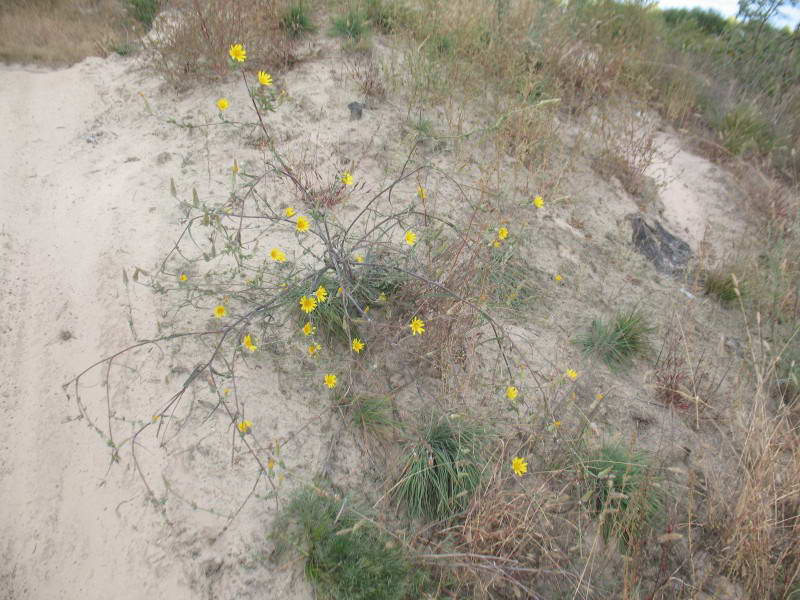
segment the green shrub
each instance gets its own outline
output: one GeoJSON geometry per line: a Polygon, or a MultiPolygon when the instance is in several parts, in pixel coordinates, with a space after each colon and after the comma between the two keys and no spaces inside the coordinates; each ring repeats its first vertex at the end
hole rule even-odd
{"type": "Polygon", "coordinates": [[[297,2],[290,5],[284,14],[281,19],[281,27],[292,37],[299,37],[305,34],[314,32],[316,28],[313,24],[306,5],[304,2],[297,2]]]}
{"type": "MultiPolygon", "coordinates": [[[[736,300],[738,296],[737,291],[737,284],[733,277],[730,273],[723,273],[721,270],[705,271],[703,281],[704,294],[715,297],[723,306],[728,306],[736,300]]],[[[741,293],[741,288],[739,287],[739,293],[741,293]]]]}
{"type": "Polygon", "coordinates": [[[410,12],[406,6],[401,3],[393,1],[387,2],[383,0],[367,0],[366,5],[366,14],[371,24],[384,33],[393,33],[399,27],[408,23],[410,16],[410,12]]]}
{"type": "Polygon", "coordinates": [[[578,337],[576,341],[583,349],[586,354],[599,357],[608,367],[615,371],[623,367],[630,366],[636,356],[645,354],[649,348],[649,335],[654,329],[647,324],[645,316],[636,308],[630,311],[618,313],[611,321],[594,320],[586,333],[578,337]]]}
{"type": "Polygon", "coordinates": [[[424,575],[411,562],[408,556],[395,540],[383,532],[370,520],[353,511],[353,505],[349,498],[342,499],[313,488],[304,488],[297,492],[275,521],[272,532],[278,555],[293,551],[305,557],[305,574],[314,587],[318,598],[334,600],[403,600],[407,598],[419,598],[419,589],[424,581],[424,575]]]}
{"type": "Polygon", "coordinates": [[[618,538],[623,548],[627,548],[649,530],[656,526],[659,517],[663,511],[663,495],[645,455],[617,445],[605,445],[585,460],[582,465],[587,489],[584,498],[588,500],[594,514],[600,521],[602,535],[605,541],[612,535],[618,538]]]}
{"type": "Polygon", "coordinates": [[[359,396],[352,399],[348,404],[352,420],[354,424],[363,429],[375,433],[397,426],[397,422],[393,419],[391,401],[389,397],[385,396],[359,396]]]}
{"type": "Polygon", "coordinates": [[[776,145],[776,141],[772,126],[761,114],[757,108],[751,105],[740,105],[725,113],[719,126],[719,131],[724,147],[734,155],[739,155],[749,151],[753,151],[766,154],[776,145]]]}
{"type": "Polygon", "coordinates": [[[481,480],[482,471],[481,452],[483,433],[476,427],[444,418],[428,427],[417,442],[411,446],[404,459],[404,468],[401,478],[396,487],[396,496],[404,503],[411,517],[422,517],[433,520],[451,518],[464,509],[481,480]]]}

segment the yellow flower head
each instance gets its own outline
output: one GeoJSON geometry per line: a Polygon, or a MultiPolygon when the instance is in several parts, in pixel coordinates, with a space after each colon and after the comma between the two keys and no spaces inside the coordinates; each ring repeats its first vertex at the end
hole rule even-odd
{"type": "Polygon", "coordinates": [[[563,278],[560,274],[556,274],[554,277],[554,279],[556,282],[560,282],[564,279],[563,278]]]}
{"type": "Polygon", "coordinates": [[[330,389],[336,388],[337,382],[337,376],[334,374],[326,374],[324,377],[324,382],[326,386],[330,389]]]}
{"type": "Polygon", "coordinates": [[[238,163],[235,159],[233,166],[231,168],[232,173],[234,174],[238,174],[240,171],[240,169],[238,165],[238,163]]]}
{"type": "Polygon", "coordinates": [[[565,376],[574,381],[578,378],[578,372],[573,369],[569,369],[565,372],[565,376]]]}
{"type": "Polygon", "coordinates": [[[290,218],[295,215],[296,211],[293,207],[287,207],[284,211],[285,217],[290,218]]]}
{"type": "Polygon", "coordinates": [[[310,321],[303,326],[302,331],[305,336],[309,336],[314,334],[316,330],[316,329],[312,324],[310,321]]]}
{"type": "Polygon", "coordinates": [[[499,240],[494,240],[492,244],[493,247],[498,248],[500,247],[502,242],[499,240]]]}
{"type": "Polygon", "coordinates": [[[363,263],[364,261],[364,257],[359,254],[357,255],[356,256],[356,262],[359,263],[363,263]]]}
{"type": "Polygon", "coordinates": [[[561,427],[562,423],[560,420],[557,420],[553,422],[553,427],[557,429],[561,427]]]}
{"type": "Polygon", "coordinates": [[[226,316],[227,314],[227,310],[225,306],[223,305],[219,305],[214,308],[214,316],[217,318],[222,318],[226,316]]]}
{"type": "Polygon", "coordinates": [[[276,464],[276,462],[273,458],[269,458],[267,462],[267,466],[268,470],[272,471],[274,468],[276,464]]]}
{"type": "Polygon", "coordinates": [[[596,400],[599,401],[603,400],[604,399],[604,395],[603,393],[600,393],[596,394],[596,400]]]}
{"type": "Polygon", "coordinates": [[[383,303],[387,302],[387,297],[385,293],[383,292],[381,292],[378,297],[378,301],[383,303]]]}
{"type": "Polygon", "coordinates": [[[411,321],[409,326],[410,326],[413,335],[420,335],[424,334],[425,330],[425,324],[423,320],[415,316],[411,321]]]}
{"type": "Polygon", "coordinates": [[[318,352],[322,349],[321,344],[317,343],[309,345],[308,350],[309,355],[313,357],[318,352]]]}
{"type": "Polygon", "coordinates": [[[301,216],[297,218],[296,229],[299,232],[305,232],[309,230],[310,226],[310,222],[308,218],[304,216],[301,216]]]}
{"type": "Polygon", "coordinates": [[[341,182],[345,185],[353,185],[354,181],[354,179],[352,175],[349,171],[345,171],[341,176],[340,178],[341,182]]]}
{"type": "Polygon", "coordinates": [[[251,335],[249,334],[244,336],[242,344],[246,349],[252,353],[256,351],[257,347],[254,343],[251,335]]]}
{"type": "Polygon", "coordinates": [[[413,246],[417,241],[417,234],[410,230],[405,233],[405,241],[409,246],[413,246]]]}
{"type": "Polygon", "coordinates": [[[507,386],[506,391],[505,395],[509,400],[513,400],[517,398],[518,394],[518,389],[514,386],[507,386]]]}
{"type": "Polygon", "coordinates": [[[417,187],[417,192],[416,192],[419,199],[424,200],[427,198],[427,193],[425,189],[425,188],[420,185],[420,186],[417,187]]]}
{"type": "Polygon", "coordinates": [[[179,276],[179,280],[182,282],[184,282],[188,280],[188,278],[187,274],[182,272],[179,276]]]}
{"type": "Polygon", "coordinates": [[[229,103],[227,99],[223,97],[223,98],[218,99],[216,103],[217,108],[221,111],[226,111],[229,107],[229,103]]]}
{"type": "Polygon", "coordinates": [[[278,262],[283,262],[286,260],[286,256],[284,252],[277,248],[272,248],[270,252],[270,256],[273,261],[278,262]]]}
{"type": "Polygon", "coordinates": [[[299,300],[300,307],[303,312],[308,313],[312,312],[316,308],[317,304],[316,299],[312,297],[308,297],[304,295],[299,300]]]}
{"type": "Polygon", "coordinates": [[[253,425],[251,421],[247,420],[240,422],[237,426],[240,433],[245,434],[249,432],[253,425]]]}
{"type": "Polygon", "coordinates": [[[246,59],[246,51],[242,44],[235,44],[229,47],[229,56],[235,61],[240,62],[244,62],[246,59]]]}
{"type": "Polygon", "coordinates": [[[365,345],[365,343],[358,338],[353,338],[351,345],[353,351],[357,353],[359,353],[364,349],[365,345]]]}
{"type": "Polygon", "coordinates": [[[498,239],[500,240],[504,240],[508,237],[509,233],[508,229],[505,227],[500,227],[498,230],[498,239]]]}
{"type": "Polygon", "coordinates": [[[264,71],[258,71],[258,80],[261,85],[266,86],[272,86],[272,78],[270,74],[264,71]]]}
{"type": "Polygon", "coordinates": [[[515,474],[520,477],[524,475],[527,471],[528,467],[527,461],[523,458],[519,457],[515,457],[512,462],[512,468],[515,474]]]}
{"type": "Polygon", "coordinates": [[[320,285],[314,294],[318,302],[321,303],[325,302],[328,296],[328,292],[324,286],[320,285]]]}
{"type": "Polygon", "coordinates": [[[533,198],[532,204],[537,208],[542,208],[544,205],[544,200],[542,196],[538,195],[533,198]]]}
{"type": "Polygon", "coordinates": [[[231,389],[229,388],[224,388],[223,391],[223,395],[226,397],[230,395],[231,391],[231,389]]]}

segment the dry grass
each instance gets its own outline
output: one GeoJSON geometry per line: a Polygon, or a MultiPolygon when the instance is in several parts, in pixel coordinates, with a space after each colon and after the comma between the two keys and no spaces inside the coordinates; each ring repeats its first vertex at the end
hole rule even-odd
{"type": "Polygon", "coordinates": [[[124,47],[135,39],[135,28],[121,0],[7,0],[0,5],[0,60],[13,63],[38,63],[50,66],[61,66],[73,64],[89,56],[104,56],[114,49],[124,47]]]}

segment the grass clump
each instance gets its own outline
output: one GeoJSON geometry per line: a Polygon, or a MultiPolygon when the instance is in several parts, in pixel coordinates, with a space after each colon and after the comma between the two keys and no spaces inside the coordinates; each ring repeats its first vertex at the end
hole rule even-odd
{"type": "Polygon", "coordinates": [[[357,41],[367,34],[369,30],[366,13],[352,6],[347,12],[341,15],[334,17],[332,24],[332,32],[335,36],[347,38],[352,41],[357,41]]]}
{"type": "Polygon", "coordinates": [[[663,508],[662,494],[644,454],[616,445],[605,445],[583,462],[584,477],[588,488],[583,498],[588,500],[593,512],[600,522],[602,536],[606,542],[612,535],[618,538],[623,548],[628,548],[648,530],[653,528],[663,508]]]}
{"type": "Polygon", "coordinates": [[[354,511],[348,498],[339,498],[314,488],[307,487],[298,491],[277,519],[272,534],[279,555],[291,550],[305,557],[305,574],[314,587],[318,597],[323,599],[374,600],[401,600],[415,596],[425,578],[394,540],[376,526],[373,521],[354,511]]]}
{"type": "Polygon", "coordinates": [[[304,2],[297,2],[290,5],[281,18],[281,27],[288,33],[290,37],[296,38],[309,33],[313,33],[316,29],[308,12],[308,8],[304,2]]]}
{"type": "Polygon", "coordinates": [[[597,356],[610,368],[615,371],[631,365],[635,357],[645,354],[649,347],[649,335],[654,329],[647,324],[646,318],[637,308],[627,312],[620,312],[611,321],[594,320],[588,331],[577,339],[577,343],[582,346],[585,353],[597,356]]]}
{"type": "Polygon", "coordinates": [[[732,274],[724,272],[720,270],[706,271],[704,275],[703,285],[704,293],[717,299],[722,306],[730,306],[738,297],[741,291],[737,281],[732,274]]]}
{"type": "Polygon", "coordinates": [[[749,151],[766,154],[775,146],[776,142],[771,124],[762,115],[758,109],[751,105],[739,105],[727,112],[722,119],[719,125],[719,133],[726,148],[734,155],[740,155],[749,151]]]}
{"type": "Polygon", "coordinates": [[[428,426],[417,442],[412,445],[405,457],[402,476],[396,487],[396,495],[405,505],[410,516],[434,520],[451,518],[464,509],[481,480],[482,469],[481,450],[482,432],[475,426],[455,422],[446,417],[428,426]]]}
{"type": "Polygon", "coordinates": [[[352,399],[349,404],[350,416],[354,424],[364,430],[376,433],[387,430],[397,425],[396,421],[392,418],[392,412],[391,399],[386,396],[359,396],[352,399]]]}
{"type": "Polygon", "coordinates": [[[159,0],[127,0],[127,4],[132,15],[137,21],[141,23],[146,30],[149,31],[158,12],[159,8],[159,0]]]}

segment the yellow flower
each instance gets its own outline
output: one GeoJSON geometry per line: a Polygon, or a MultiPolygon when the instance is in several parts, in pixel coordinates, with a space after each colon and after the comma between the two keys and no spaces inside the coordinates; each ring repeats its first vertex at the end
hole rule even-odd
{"type": "Polygon", "coordinates": [[[414,232],[409,230],[405,234],[405,241],[409,246],[413,246],[416,242],[417,240],[417,236],[414,232]]]}
{"type": "Polygon", "coordinates": [[[556,282],[560,282],[564,279],[563,278],[560,274],[556,274],[554,277],[554,279],[556,282]]]}
{"type": "Polygon", "coordinates": [[[219,305],[214,308],[214,316],[217,318],[222,318],[226,316],[227,314],[227,310],[225,306],[223,305],[219,305]]]}
{"type": "Polygon", "coordinates": [[[232,173],[234,174],[238,174],[240,171],[240,169],[238,165],[238,163],[235,159],[233,166],[231,168],[232,173]]]}
{"type": "Polygon", "coordinates": [[[365,346],[364,342],[362,341],[358,338],[354,338],[352,341],[351,346],[353,351],[357,353],[361,352],[365,346]]]}
{"type": "Polygon", "coordinates": [[[355,261],[358,263],[363,263],[365,259],[364,258],[362,255],[356,255],[355,257],[355,261]]]}
{"type": "Polygon", "coordinates": [[[420,185],[420,186],[417,187],[417,192],[416,192],[419,199],[424,200],[427,198],[427,193],[425,189],[425,188],[420,185]]]}
{"type": "Polygon", "coordinates": [[[508,237],[509,233],[508,229],[505,227],[500,227],[498,230],[498,239],[500,240],[504,240],[508,237]]]}
{"type": "Polygon", "coordinates": [[[562,423],[560,420],[558,420],[553,422],[553,427],[556,428],[556,429],[561,427],[562,423]]]}
{"type": "Polygon", "coordinates": [[[334,374],[326,374],[324,377],[324,382],[326,386],[330,389],[336,388],[337,382],[337,376],[334,374]]]}
{"type": "Polygon", "coordinates": [[[378,297],[378,301],[383,303],[387,302],[387,297],[385,293],[383,292],[381,292],[378,297]]]}
{"type": "Polygon", "coordinates": [[[257,77],[258,75],[258,80],[261,85],[266,86],[272,86],[272,79],[271,75],[263,71],[259,71],[257,77]]]}
{"type": "Polygon", "coordinates": [[[221,111],[226,111],[229,107],[229,103],[227,99],[223,97],[223,98],[218,99],[216,103],[217,108],[221,111]]]}
{"type": "Polygon", "coordinates": [[[287,207],[284,211],[285,217],[290,218],[295,215],[296,210],[292,207],[287,207]]]}
{"type": "Polygon", "coordinates": [[[524,475],[527,471],[528,467],[527,461],[523,458],[519,457],[515,457],[512,462],[512,468],[515,474],[520,477],[524,475]]]}
{"type": "Polygon", "coordinates": [[[578,378],[578,373],[573,369],[569,369],[565,372],[565,376],[574,381],[578,378]]]}
{"type": "Polygon", "coordinates": [[[596,400],[599,401],[603,400],[604,399],[604,395],[603,393],[600,393],[596,394],[596,400]]]}
{"type": "Polygon", "coordinates": [[[246,59],[246,51],[242,44],[235,44],[230,46],[229,53],[230,57],[234,60],[238,62],[244,62],[246,59]]]}
{"type": "Polygon", "coordinates": [[[354,181],[352,174],[348,171],[345,171],[341,176],[340,178],[341,182],[345,185],[353,185],[354,181]]]}
{"type": "Polygon", "coordinates": [[[542,208],[544,205],[544,200],[542,196],[538,195],[533,198],[532,204],[537,208],[542,208]]]}
{"type": "Polygon", "coordinates": [[[339,286],[337,290],[337,296],[341,296],[343,292],[343,287],[339,286]]]}
{"type": "Polygon", "coordinates": [[[499,240],[494,240],[492,244],[494,246],[492,247],[499,248],[501,245],[501,241],[499,240]]]}
{"type": "Polygon", "coordinates": [[[252,353],[257,350],[257,346],[253,342],[251,335],[248,334],[243,337],[243,346],[252,353]]]}
{"type": "Polygon", "coordinates": [[[240,433],[245,434],[252,428],[252,422],[248,420],[247,420],[240,422],[237,426],[240,433]]]}
{"type": "Polygon", "coordinates": [[[305,232],[309,230],[310,226],[310,222],[308,218],[304,216],[301,216],[297,218],[296,228],[298,232],[305,232]]]}
{"type": "Polygon", "coordinates": [[[267,462],[267,466],[268,470],[272,471],[274,469],[276,462],[273,458],[269,458],[267,462]]]}
{"type": "Polygon", "coordinates": [[[231,389],[229,388],[224,388],[223,391],[223,395],[227,397],[231,393],[231,389]]]}
{"type": "Polygon", "coordinates": [[[513,400],[517,398],[518,394],[518,389],[514,386],[508,386],[506,389],[506,396],[509,400],[513,400]]]}
{"type": "Polygon", "coordinates": [[[425,325],[424,321],[417,317],[414,317],[411,321],[409,326],[410,326],[413,335],[420,335],[424,334],[425,330],[425,325]]]}
{"type": "Polygon", "coordinates": [[[318,343],[313,344],[309,345],[308,350],[309,355],[313,357],[317,352],[321,350],[322,346],[318,343]]]}
{"type": "Polygon", "coordinates": [[[306,313],[310,313],[315,309],[317,305],[317,301],[312,297],[308,297],[304,295],[299,300],[300,308],[306,313]]]}
{"type": "Polygon", "coordinates": [[[180,273],[179,277],[179,281],[184,282],[188,280],[188,277],[186,273],[180,273]]]}
{"type": "Polygon", "coordinates": [[[286,256],[284,252],[277,248],[273,248],[270,252],[270,256],[273,261],[279,262],[283,262],[286,260],[286,256]]]}
{"type": "Polygon", "coordinates": [[[305,336],[309,336],[315,333],[316,329],[312,324],[310,321],[303,326],[302,331],[303,332],[305,336]]]}
{"type": "Polygon", "coordinates": [[[324,286],[320,285],[318,289],[314,293],[318,302],[321,303],[325,302],[328,296],[328,292],[324,286]]]}

